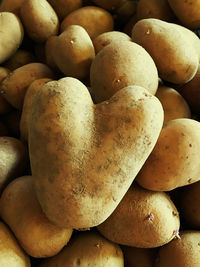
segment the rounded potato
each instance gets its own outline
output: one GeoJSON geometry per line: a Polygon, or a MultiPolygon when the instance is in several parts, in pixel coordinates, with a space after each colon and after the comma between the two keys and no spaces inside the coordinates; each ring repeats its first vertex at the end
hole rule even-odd
{"type": "Polygon", "coordinates": [[[194,231],[190,230],[192,231],[181,231],[180,234],[180,239],[175,239],[168,244],[167,244],[159,249],[158,258],[155,263],[155,267],[167,267],[171,266],[182,267],[199,267],[200,257],[200,231],[194,231]]]}
{"type": "Polygon", "coordinates": [[[168,121],[179,118],[191,118],[191,112],[189,107],[187,103],[183,97],[176,90],[172,88],[167,86],[162,85],[160,86],[159,86],[155,96],[159,99],[163,107],[164,111],[164,123],[168,122],[168,121]]]}
{"type": "Polygon", "coordinates": [[[199,55],[194,44],[193,33],[185,34],[190,30],[184,29],[178,25],[160,20],[159,19],[147,18],[138,21],[134,26],[132,32],[132,40],[146,49],[153,59],[158,69],[159,77],[166,81],[176,84],[182,84],[190,81],[195,75],[197,71],[199,62],[199,55]]]}
{"type": "Polygon", "coordinates": [[[22,20],[24,26],[29,37],[35,42],[41,43],[46,41],[50,36],[55,35],[58,33],[59,27],[59,21],[57,15],[51,5],[45,0],[27,0],[22,3],[20,10],[20,16],[22,20]]]}
{"type": "Polygon", "coordinates": [[[67,77],[56,81],[49,82],[40,89],[33,102],[29,134],[29,148],[31,167],[38,199],[43,210],[49,219],[57,225],[76,229],[93,227],[105,220],[114,210],[128,189],[136,175],[153,149],[161,129],[163,121],[163,111],[160,102],[144,88],[129,86],[116,93],[110,100],[94,105],[87,88],[77,79],[67,77]]]}
{"type": "Polygon", "coordinates": [[[0,4],[0,12],[11,12],[17,15],[18,17],[20,14],[20,9],[21,5],[24,0],[2,0],[0,4]]]}
{"type": "Polygon", "coordinates": [[[118,91],[123,88],[130,85],[135,85],[143,87],[147,89],[150,93],[155,94],[158,87],[158,74],[157,69],[153,60],[150,55],[146,52],[144,48],[137,44],[129,41],[120,41],[118,42],[114,42],[108,45],[101,50],[96,56],[91,65],[90,74],[91,87],[94,92],[95,100],[98,103],[108,99],[118,91]]]}
{"type": "Polygon", "coordinates": [[[61,32],[65,31],[66,28],[71,25],[79,25],[83,27],[87,32],[92,40],[104,32],[112,31],[114,26],[114,22],[112,17],[110,13],[103,9],[98,7],[92,6],[85,6],[74,11],[65,17],[61,24],[61,32]]]}
{"type": "Polygon", "coordinates": [[[0,12],[0,29],[4,29],[0,31],[0,41],[1,39],[0,46],[0,64],[4,62],[16,52],[18,48],[21,44],[24,36],[24,32],[22,24],[20,20],[14,13],[8,12],[0,12]]]}
{"type": "Polygon", "coordinates": [[[136,179],[140,185],[147,189],[157,191],[169,191],[179,187],[193,183],[200,180],[200,167],[199,163],[200,153],[200,122],[192,119],[182,118],[172,120],[165,124],[162,130],[155,146],[151,154],[140,171],[136,179]]]}
{"type": "Polygon", "coordinates": [[[0,241],[1,239],[0,246],[0,266],[2,267],[6,267],[10,266],[15,267],[31,267],[31,265],[29,257],[27,256],[19,245],[17,241],[12,233],[6,225],[2,222],[0,222],[0,241]]]}
{"type": "Polygon", "coordinates": [[[109,217],[101,224],[96,227],[104,237],[118,244],[142,248],[152,248],[162,246],[171,241],[175,237],[175,233],[179,230],[180,225],[180,221],[177,209],[166,193],[162,192],[155,192],[144,189],[135,184],[130,187],[130,188],[125,195],[117,207],[109,217]]]}
{"type": "Polygon", "coordinates": [[[54,78],[54,74],[53,73],[49,68],[48,66],[42,63],[31,63],[24,65],[21,67],[16,69],[12,72],[4,79],[0,85],[0,90],[3,95],[8,102],[14,107],[18,109],[22,109],[23,105],[23,103],[26,91],[29,85],[35,80],[42,78],[54,78]]]}
{"type": "Polygon", "coordinates": [[[51,223],[46,217],[42,211],[38,201],[37,201],[33,185],[33,180],[32,176],[24,176],[16,179],[9,184],[4,190],[1,196],[0,202],[1,208],[0,213],[3,220],[7,223],[17,239],[19,243],[28,255],[39,258],[46,257],[50,257],[55,255],[66,245],[70,238],[72,233],[72,229],[60,228],[51,223]]]}
{"type": "Polygon", "coordinates": [[[76,236],[72,237],[71,241],[59,254],[49,259],[45,260],[39,264],[39,267],[69,267],[76,266],[83,267],[87,266],[110,267],[124,267],[124,263],[123,256],[121,249],[118,245],[111,242],[107,240],[97,233],[93,232],[79,232],[76,236]]]}

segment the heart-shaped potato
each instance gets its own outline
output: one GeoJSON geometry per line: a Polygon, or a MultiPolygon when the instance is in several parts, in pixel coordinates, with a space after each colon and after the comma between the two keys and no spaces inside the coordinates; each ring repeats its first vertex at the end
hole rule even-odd
{"type": "Polygon", "coordinates": [[[33,101],[29,135],[29,146],[32,174],[34,178],[37,196],[43,210],[48,218],[57,225],[76,229],[93,227],[104,221],[115,209],[125,194],[155,145],[163,123],[163,110],[159,101],[144,88],[137,86],[129,86],[119,91],[107,101],[94,105],[87,89],[81,82],[74,78],[67,77],[59,80],[46,83],[40,90],[33,101]]]}

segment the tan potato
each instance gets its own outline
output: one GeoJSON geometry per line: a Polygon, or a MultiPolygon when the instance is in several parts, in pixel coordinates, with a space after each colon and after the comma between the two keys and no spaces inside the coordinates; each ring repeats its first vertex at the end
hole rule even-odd
{"type": "Polygon", "coordinates": [[[112,17],[110,13],[103,9],[98,7],[92,6],[85,6],[74,11],[65,17],[60,26],[61,32],[65,31],[65,30],[68,26],[76,24],[82,26],[87,32],[92,40],[98,36],[99,35],[105,32],[112,31],[114,26],[114,22],[112,17]]]}
{"type": "Polygon", "coordinates": [[[200,167],[199,163],[200,153],[200,122],[192,119],[182,118],[178,119],[172,120],[165,124],[161,132],[157,142],[151,154],[143,166],[136,179],[140,185],[147,189],[157,191],[169,191],[179,187],[193,183],[200,180],[200,167]]]}
{"type": "Polygon", "coordinates": [[[31,267],[31,265],[29,257],[27,256],[19,245],[17,241],[12,233],[6,225],[2,222],[0,222],[0,241],[1,239],[0,246],[0,266],[2,267],[6,267],[10,266],[15,267],[31,267]]]}
{"type": "Polygon", "coordinates": [[[152,248],[162,246],[172,240],[179,229],[180,225],[180,221],[177,209],[166,193],[162,192],[154,192],[149,190],[145,190],[135,184],[133,184],[112,214],[101,224],[96,227],[104,237],[111,241],[119,244],[141,248],[152,248]]]}
{"type": "Polygon", "coordinates": [[[16,52],[18,48],[21,44],[24,36],[24,32],[22,24],[20,20],[14,13],[8,12],[0,12],[0,29],[4,29],[0,31],[0,41],[1,39],[0,46],[0,64],[4,62],[16,52]]]}
{"type": "Polygon", "coordinates": [[[163,107],[164,111],[164,123],[168,122],[168,121],[179,118],[191,118],[191,112],[189,107],[187,103],[183,97],[174,89],[170,87],[162,85],[160,86],[159,86],[155,96],[159,99],[163,107]]]}
{"type": "Polygon", "coordinates": [[[120,40],[131,41],[131,37],[126,34],[122,32],[118,31],[109,31],[111,32],[106,32],[101,34],[98,36],[93,40],[93,44],[95,49],[96,54],[106,46],[112,42],[115,41],[119,42],[118,41],[120,40]]]}
{"type": "Polygon", "coordinates": [[[199,62],[199,54],[196,47],[196,38],[195,34],[186,29],[178,25],[171,23],[166,22],[158,19],[149,18],[147,19],[139,20],[134,26],[132,32],[132,37],[133,41],[142,46],[146,49],[153,59],[158,69],[159,77],[162,79],[175,84],[182,84],[190,81],[195,75],[197,71],[199,62]]]}
{"type": "Polygon", "coordinates": [[[20,11],[20,16],[22,20],[24,26],[29,37],[35,42],[41,43],[46,41],[50,36],[55,35],[58,33],[59,27],[59,21],[57,15],[54,10],[49,3],[45,0],[27,0],[22,3],[20,11]]]}
{"type": "Polygon", "coordinates": [[[2,0],[0,6],[0,12],[11,12],[17,15],[18,17],[20,14],[20,8],[23,1],[24,0],[2,0]]]}
{"type": "Polygon", "coordinates": [[[163,123],[163,112],[160,102],[145,89],[140,87],[129,86],[119,91],[108,101],[94,105],[87,88],[77,79],[68,77],[55,81],[49,82],[40,89],[33,102],[32,113],[29,132],[29,148],[31,167],[38,199],[47,217],[57,225],[72,228],[87,228],[97,225],[106,219],[114,210],[126,192],[155,145],[163,123]]]}
{"type": "Polygon", "coordinates": [[[200,231],[195,231],[190,230],[186,231],[181,231],[180,234],[180,239],[175,239],[168,244],[160,248],[159,251],[158,258],[155,263],[155,267],[167,267],[171,266],[182,267],[199,267],[200,257],[200,231]]]}
{"type": "Polygon", "coordinates": [[[24,176],[14,180],[6,187],[1,196],[0,202],[1,208],[1,212],[0,210],[1,217],[9,226],[20,244],[27,254],[33,257],[41,258],[46,257],[50,257],[56,255],[68,242],[71,237],[72,229],[60,228],[51,223],[46,217],[42,211],[38,201],[37,201],[33,185],[33,180],[32,176],[24,176]]]}
{"type": "Polygon", "coordinates": [[[9,74],[3,81],[0,85],[0,91],[8,102],[14,107],[18,109],[22,109],[24,99],[26,91],[29,85],[35,80],[42,78],[54,78],[54,75],[47,65],[40,63],[30,63],[18,68],[9,74]]]}
{"type": "Polygon", "coordinates": [[[74,236],[69,244],[57,255],[49,259],[42,261],[39,265],[39,267],[67,267],[76,266],[83,267],[87,266],[110,267],[124,267],[124,263],[123,256],[121,249],[118,245],[111,242],[107,240],[97,233],[93,232],[81,232],[74,236]]]}
{"type": "Polygon", "coordinates": [[[29,128],[30,118],[32,109],[32,105],[34,98],[35,97],[37,93],[44,84],[52,80],[48,78],[42,78],[44,79],[39,79],[32,82],[28,88],[25,96],[24,101],[21,117],[20,122],[20,135],[22,140],[28,142],[29,128]]]}
{"type": "Polygon", "coordinates": [[[78,25],[71,25],[63,32],[59,35],[54,43],[54,51],[53,55],[54,61],[59,70],[67,76],[73,77],[79,79],[83,79],[89,77],[90,69],[91,64],[95,56],[95,52],[93,44],[88,34],[84,28],[78,25]]]}
{"type": "Polygon", "coordinates": [[[155,94],[158,87],[158,74],[157,69],[153,60],[150,55],[146,52],[144,48],[135,43],[128,41],[121,41],[117,42],[114,42],[108,45],[101,50],[96,56],[92,63],[90,71],[90,76],[91,86],[94,92],[95,99],[97,103],[108,99],[118,91],[123,88],[130,85],[136,85],[141,86],[147,89],[150,93],[155,94]]]}
{"type": "MultiPolygon", "coordinates": [[[[11,109],[11,106],[6,100],[3,96],[3,95],[0,94],[0,115],[8,113],[11,109]]],[[[0,83],[9,75],[10,71],[9,69],[2,67],[0,67],[0,83]]]]}

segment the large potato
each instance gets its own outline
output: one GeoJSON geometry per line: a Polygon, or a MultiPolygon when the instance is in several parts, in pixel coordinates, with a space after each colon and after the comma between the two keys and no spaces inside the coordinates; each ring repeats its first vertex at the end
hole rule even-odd
{"type": "Polygon", "coordinates": [[[143,166],[136,179],[139,184],[145,188],[157,191],[169,191],[173,189],[193,183],[200,180],[200,167],[199,163],[200,153],[200,122],[192,119],[182,118],[172,120],[165,124],[161,132],[157,142],[151,154],[143,166]]]}
{"type": "Polygon", "coordinates": [[[114,210],[126,192],[155,145],[163,123],[163,111],[160,102],[144,88],[131,86],[125,88],[116,93],[109,101],[94,105],[87,88],[81,82],[76,79],[70,77],[47,83],[40,89],[33,102],[29,134],[29,148],[31,167],[38,199],[43,210],[49,219],[57,225],[72,228],[87,228],[97,225],[106,219],[114,210]]]}
{"type": "Polygon", "coordinates": [[[86,266],[91,267],[95,266],[102,267],[124,267],[124,263],[122,251],[118,245],[111,242],[107,240],[97,233],[93,232],[82,232],[77,234],[65,248],[57,255],[49,259],[45,260],[39,264],[39,267],[71,267],[75,266],[84,267],[86,266]]]}
{"type": "Polygon", "coordinates": [[[10,57],[16,52],[18,48],[21,44],[24,36],[24,32],[22,24],[20,20],[14,13],[8,12],[0,12],[0,30],[1,28],[0,35],[0,41],[1,39],[0,46],[0,64],[7,60],[10,57]]]}
{"type": "Polygon", "coordinates": [[[150,93],[155,94],[158,87],[158,74],[157,69],[153,60],[150,55],[146,52],[144,48],[135,43],[128,41],[120,41],[111,43],[102,49],[96,56],[91,65],[90,74],[91,86],[93,90],[96,102],[98,103],[108,99],[118,91],[123,88],[130,85],[136,85],[141,86],[147,89],[150,93]]]}
{"type": "Polygon", "coordinates": [[[152,248],[161,246],[171,241],[175,237],[175,233],[179,230],[180,225],[180,221],[177,209],[166,193],[162,192],[155,192],[141,188],[135,184],[133,184],[112,214],[101,224],[96,227],[104,237],[118,244],[142,248],[152,248]]]}
{"type": "Polygon", "coordinates": [[[1,196],[0,202],[1,208],[0,213],[2,218],[9,226],[20,244],[27,254],[33,257],[37,257],[38,258],[54,256],[66,245],[70,238],[72,233],[72,229],[60,228],[51,223],[46,217],[42,211],[38,201],[37,201],[33,185],[33,178],[30,176],[24,176],[14,180],[6,187],[1,196]]]}

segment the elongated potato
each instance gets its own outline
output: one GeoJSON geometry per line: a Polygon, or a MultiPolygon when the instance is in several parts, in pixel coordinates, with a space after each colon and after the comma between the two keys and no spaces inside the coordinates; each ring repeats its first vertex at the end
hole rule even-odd
{"type": "Polygon", "coordinates": [[[46,83],[40,90],[34,99],[29,132],[29,148],[31,167],[38,199],[44,212],[50,220],[59,226],[73,228],[88,228],[99,224],[110,215],[119,203],[154,147],[161,129],[163,121],[163,111],[160,102],[144,88],[129,86],[119,91],[108,101],[94,105],[87,88],[77,79],[69,77],[46,83]]]}
{"type": "Polygon", "coordinates": [[[141,86],[147,89],[150,93],[155,94],[158,87],[158,74],[157,69],[153,60],[150,55],[146,52],[144,48],[135,43],[128,41],[120,41],[118,42],[114,42],[108,45],[101,50],[96,56],[92,63],[90,71],[90,78],[92,90],[94,91],[95,100],[98,103],[102,101],[107,100],[118,91],[123,88],[130,85],[136,85],[141,86]],[[99,72],[101,69],[101,73],[99,72]]]}
{"type": "Polygon", "coordinates": [[[81,232],[72,238],[71,242],[57,255],[49,259],[45,260],[39,264],[39,267],[66,267],[77,266],[82,267],[87,266],[110,267],[123,267],[124,265],[123,255],[121,250],[119,246],[107,240],[97,233],[93,232],[81,232]]]}
{"type": "Polygon", "coordinates": [[[136,179],[139,184],[145,188],[157,191],[169,191],[179,187],[193,183],[200,180],[200,165],[198,164],[200,155],[200,122],[192,119],[182,118],[178,119],[172,120],[165,124],[161,132],[157,142],[151,154],[143,166],[136,179]]]}

